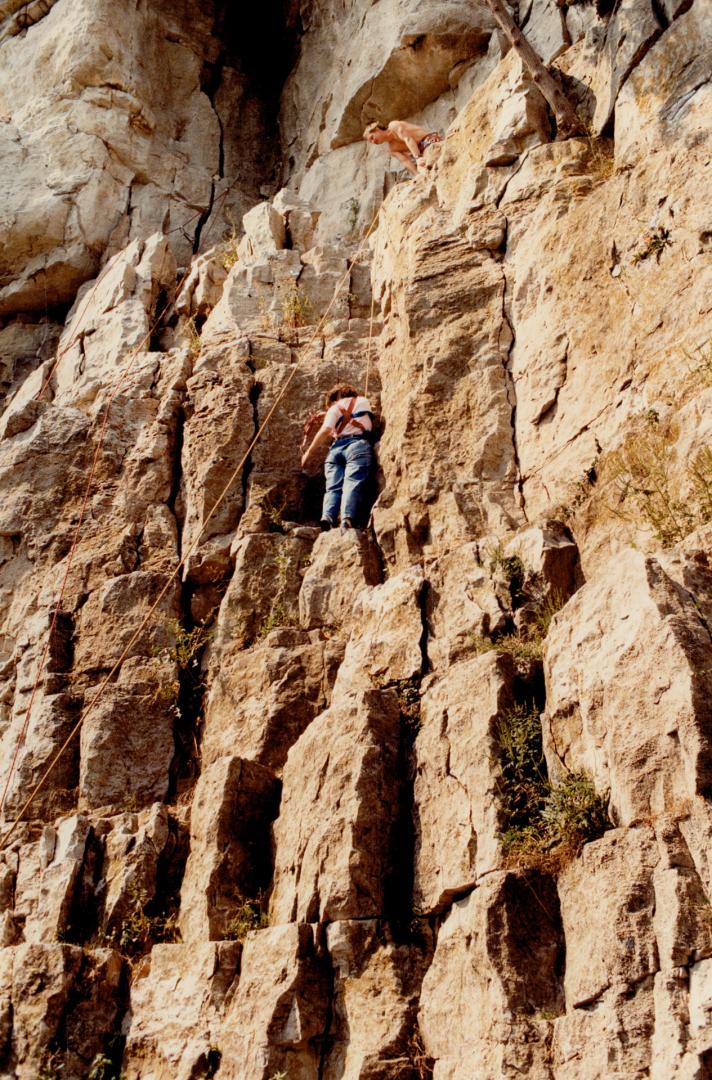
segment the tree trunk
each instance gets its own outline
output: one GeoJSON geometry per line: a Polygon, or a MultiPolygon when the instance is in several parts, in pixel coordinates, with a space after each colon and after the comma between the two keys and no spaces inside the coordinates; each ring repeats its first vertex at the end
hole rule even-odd
{"type": "Polygon", "coordinates": [[[496,21],[521,59],[526,70],[554,113],[557,129],[557,138],[561,139],[582,134],[581,122],[569,100],[562,91],[518,26],[502,0],[486,0],[489,7],[496,21]]]}

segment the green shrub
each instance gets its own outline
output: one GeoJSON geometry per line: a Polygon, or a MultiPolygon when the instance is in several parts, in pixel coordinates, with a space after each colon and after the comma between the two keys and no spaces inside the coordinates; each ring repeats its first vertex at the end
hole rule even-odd
{"type": "Polygon", "coordinates": [[[545,866],[554,869],[579,852],[583,844],[598,837],[611,825],[607,810],[608,796],[598,794],[590,778],[584,772],[570,773],[560,782],[552,784],[547,776],[539,715],[533,708],[520,707],[504,714],[496,725],[495,732],[500,754],[501,781],[499,786],[504,822],[501,839],[505,857],[512,863],[545,866]]]}
{"type": "Polygon", "coordinates": [[[110,1057],[104,1054],[99,1054],[92,1061],[89,1072],[87,1076],[87,1080],[120,1080],[120,1066],[110,1057]]]}
{"type": "Polygon", "coordinates": [[[541,726],[538,712],[530,707],[520,706],[502,715],[495,725],[495,735],[499,748],[502,779],[500,793],[508,830],[515,829],[524,829],[541,813],[548,785],[542,742],[541,726]]]}
{"type": "Polygon", "coordinates": [[[522,595],[522,591],[527,572],[526,566],[519,555],[505,555],[502,545],[498,545],[489,551],[489,568],[491,575],[499,572],[506,582],[512,599],[512,603],[516,606],[522,595]]]}
{"type": "Polygon", "coordinates": [[[199,655],[212,635],[212,631],[201,623],[189,630],[176,620],[170,620],[168,627],[175,639],[173,647],[168,651],[171,657],[182,671],[187,671],[197,666],[199,661],[199,655]]]}
{"type": "Polygon", "coordinates": [[[244,899],[227,925],[226,930],[226,939],[231,940],[243,941],[248,932],[265,928],[269,925],[268,915],[263,909],[264,898],[261,893],[254,899],[244,899]]]}
{"type": "Polygon", "coordinates": [[[287,592],[289,575],[292,564],[292,558],[281,551],[275,555],[274,564],[277,571],[275,587],[269,611],[255,634],[255,639],[261,641],[274,629],[281,627],[290,627],[299,625],[298,611],[293,602],[288,601],[286,594],[287,592]]]}
{"type": "Polygon", "coordinates": [[[546,829],[550,842],[569,845],[577,850],[587,841],[595,839],[611,826],[607,808],[608,797],[597,793],[591,779],[583,772],[567,774],[564,779],[550,788],[541,812],[541,819],[546,829]]]}
{"type": "Polygon", "coordinates": [[[126,956],[131,958],[149,951],[155,943],[172,942],[180,939],[175,915],[149,912],[153,902],[149,898],[145,889],[141,888],[134,882],[130,882],[127,888],[129,901],[126,913],[119,928],[106,938],[106,943],[115,945],[126,956]]]}
{"type": "Polygon", "coordinates": [[[472,636],[471,641],[478,653],[483,653],[489,651],[506,652],[513,656],[515,663],[527,662],[531,660],[541,660],[543,653],[543,639],[540,634],[524,639],[517,634],[506,634],[494,640],[477,635],[472,636]]]}
{"type": "Polygon", "coordinates": [[[186,323],[186,331],[188,338],[188,349],[192,358],[197,358],[201,350],[201,339],[200,332],[197,326],[195,317],[191,316],[186,323]]]}
{"type": "Polygon", "coordinates": [[[280,292],[280,301],[282,316],[282,323],[295,331],[314,321],[314,311],[310,300],[300,289],[296,283],[292,283],[282,288],[280,292]]]}
{"type": "Polygon", "coordinates": [[[617,504],[609,507],[613,513],[625,520],[634,521],[641,520],[649,526],[657,540],[666,548],[682,540],[696,527],[712,520],[712,451],[706,446],[684,467],[689,491],[686,496],[680,498],[680,484],[672,475],[674,431],[662,431],[657,428],[631,437],[621,449],[610,456],[606,464],[606,470],[618,494],[617,504]]]}
{"type": "Polygon", "coordinates": [[[61,1053],[57,1050],[51,1052],[47,1051],[43,1054],[36,1080],[61,1080],[61,1075],[64,1070],[64,1066],[61,1053]]]}
{"type": "Polygon", "coordinates": [[[421,713],[420,676],[396,681],[393,686],[398,697],[401,721],[413,737],[418,733],[420,727],[421,713]]]}

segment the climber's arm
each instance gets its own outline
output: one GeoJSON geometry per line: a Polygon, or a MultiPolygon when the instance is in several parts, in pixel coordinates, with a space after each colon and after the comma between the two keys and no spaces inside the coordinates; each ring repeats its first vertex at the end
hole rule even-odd
{"type": "Polygon", "coordinates": [[[418,171],[410,154],[400,151],[391,151],[392,155],[402,162],[411,173],[418,176],[418,171]]]}
{"type": "Polygon", "coordinates": [[[335,433],[331,427],[322,427],[312,441],[306,452],[302,456],[301,461],[302,469],[306,466],[312,455],[322,446],[332,441],[335,433]]]}

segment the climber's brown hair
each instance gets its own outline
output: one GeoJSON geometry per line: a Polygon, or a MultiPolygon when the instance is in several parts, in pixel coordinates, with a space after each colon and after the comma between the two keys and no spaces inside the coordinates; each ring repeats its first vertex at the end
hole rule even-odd
{"type": "Polygon", "coordinates": [[[325,394],[325,407],[328,409],[331,404],[343,398],[358,397],[358,392],[351,384],[337,384],[329,391],[325,394]]]}
{"type": "Polygon", "coordinates": [[[363,137],[366,138],[372,131],[377,130],[383,131],[387,130],[386,126],[377,121],[375,121],[368,124],[364,130],[363,137]]]}

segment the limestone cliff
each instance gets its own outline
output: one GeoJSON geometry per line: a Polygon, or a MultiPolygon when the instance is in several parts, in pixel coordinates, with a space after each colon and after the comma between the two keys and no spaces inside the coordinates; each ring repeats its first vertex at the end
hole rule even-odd
{"type": "Polygon", "coordinates": [[[463,0],[266,0],[260,5],[154,0],[0,0],[0,791],[0,1076],[22,1080],[340,1080],[583,1080],[703,1080],[712,1076],[712,222],[711,210],[712,10],[708,0],[519,3],[518,21],[578,109],[587,135],[556,142],[547,106],[482,4],[463,0]],[[370,528],[319,533],[320,478],[300,471],[301,426],[325,389],[344,377],[368,388],[384,419],[370,528]],[[367,121],[408,117],[447,132],[414,180],[359,137],[367,121]]]}

